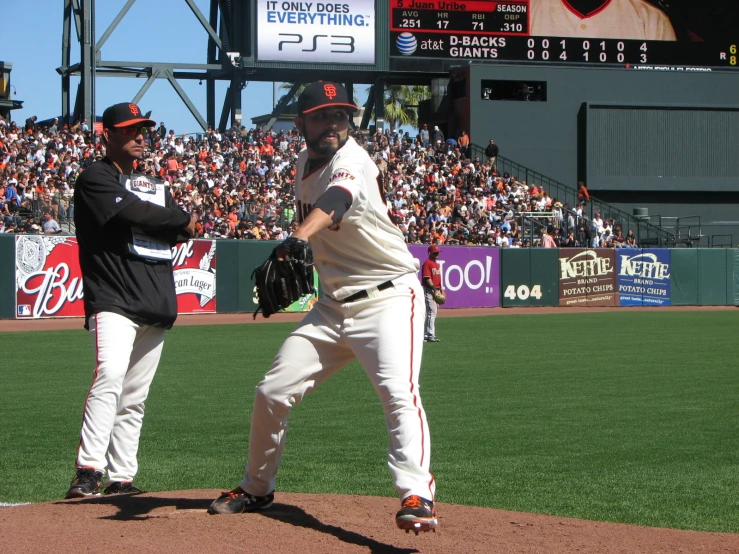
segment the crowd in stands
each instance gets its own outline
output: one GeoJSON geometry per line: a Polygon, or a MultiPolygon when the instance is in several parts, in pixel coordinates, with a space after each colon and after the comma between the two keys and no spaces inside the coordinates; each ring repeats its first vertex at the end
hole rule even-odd
{"type": "MultiPolygon", "coordinates": [[[[368,134],[359,131],[351,133],[377,163],[389,211],[410,244],[490,245],[504,247],[636,246],[632,236],[625,236],[618,226],[597,216],[591,222],[583,214],[585,198],[573,208],[555,199],[535,183],[528,183],[506,173],[499,174],[495,164],[498,148],[481,157],[469,154],[469,138],[464,131],[456,138],[445,139],[437,127],[431,134],[424,125],[416,136],[387,131],[368,134]]],[[[278,132],[234,127],[224,132],[211,129],[199,135],[180,135],[163,124],[146,132],[147,150],[136,171],[168,180],[174,197],[185,210],[198,213],[197,237],[263,240],[283,240],[297,228],[294,189],[297,153],[306,145],[297,130],[278,132]]],[[[73,190],[77,176],[86,166],[105,155],[104,143],[93,140],[93,131],[84,121],[69,127],[54,120],[47,126],[39,126],[34,116],[22,126],[0,119],[0,233],[60,233],[70,231],[74,213],[73,190]]]]}

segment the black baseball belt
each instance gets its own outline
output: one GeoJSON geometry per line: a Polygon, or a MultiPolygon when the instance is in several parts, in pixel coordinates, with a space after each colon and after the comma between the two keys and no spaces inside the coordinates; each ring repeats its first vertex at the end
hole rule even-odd
{"type": "Polygon", "coordinates": [[[352,303],[363,299],[372,297],[376,296],[378,292],[385,290],[394,286],[392,280],[390,280],[380,284],[376,287],[372,287],[358,292],[340,301],[342,303],[352,303]]]}

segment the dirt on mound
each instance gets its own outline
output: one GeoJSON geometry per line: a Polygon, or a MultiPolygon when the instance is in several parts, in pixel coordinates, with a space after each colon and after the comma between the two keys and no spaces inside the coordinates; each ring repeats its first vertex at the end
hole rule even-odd
{"type": "Polygon", "coordinates": [[[506,553],[620,553],[739,553],[739,535],[672,530],[587,521],[438,503],[439,529],[434,533],[408,534],[396,528],[393,516],[399,505],[397,499],[359,496],[340,496],[279,493],[272,508],[260,513],[210,516],[205,512],[220,490],[194,490],[64,501],[0,508],[0,551],[9,553],[66,552],[132,552],[145,553],[176,552],[180,554],[217,552],[334,554],[361,553],[506,553]]]}

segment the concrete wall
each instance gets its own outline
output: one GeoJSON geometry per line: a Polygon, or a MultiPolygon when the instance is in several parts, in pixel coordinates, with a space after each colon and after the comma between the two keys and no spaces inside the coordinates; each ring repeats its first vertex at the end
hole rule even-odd
{"type": "MultiPolygon", "coordinates": [[[[499,146],[501,155],[551,178],[574,187],[580,179],[584,180],[587,155],[587,138],[582,115],[586,103],[620,104],[625,105],[739,108],[739,72],[718,71],[708,72],[638,70],[634,69],[605,69],[577,67],[543,67],[486,64],[469,66],[452,71],[450,79],[463,78],[467,87],[456,87],[456,98],[451,99],[452,112],[448,121],[449,132],[453,133],[462,128],[468,129],[473,143],[484,147],[492,137],[499,146]],[[482,100],[482,82],[487,80],[531,81],[545,82],[547,87],[547,101],[482,100]],[[466,95],[458,92],[466,88],[466,95]]],[[[597,183],[588,183],[592,194],[630,213],[634,207],[648,207],[650,213],[667,216],[680,215],[700,215],[704,223],[735,222],[732,232],[739,233],[739,180],[718,185],[707,179],[696,179],[694,191],[682,189],[680,196],[669,188],[665,190],[635,191],[624,195],[625,186],[604,188],[597,183]],[[707,197],[705,191],[723,191],[720,197],[707,197]]],[[[739,157],[739,144],[732,144],[727,147],[739,157]]]]}
{"type": "Polygon", "coordinates": [[[489,65],[472,65],[459,71],[467,73],[469,98],[462,101],[471,103],[469,121],[461,121],[460,125],[467,128],[474,143],[485,146],[491,137],[500,145],[500,154],[565,183],[576,183],[578,176],[578,115],[585,102],[638,105],[739,107],[739,72],[681,72],[627,69],[623,70],[569,67],[549,67],[489,65]],[[547,102],[506,101],[481,100],[481,84],[483,80],[543,81],[547,83],[547,102]]]}

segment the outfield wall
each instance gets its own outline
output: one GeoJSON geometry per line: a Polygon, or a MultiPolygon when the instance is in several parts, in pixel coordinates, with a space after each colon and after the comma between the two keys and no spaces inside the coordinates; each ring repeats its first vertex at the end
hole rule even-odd
{"type": "MultiPolygon", "coordinates": [[[[574,306],[710,306],[739,305],[739,249],[595,249],[573,248],[551,249],[505,249],[481,247],[444,246],[439,259],[448,300],[442,309],[485,307],[574,306]]],[[[29,235],[0,235],[0,319],[26,319],[56,317],[77,317],[84,314],[76,237],[29,235]]],[[[253,312],[256,308],[256,296],[251,275],[254,268],[266,258],[277,243],[272,241],[194,240],[173,249],[174,270],[179,313],[234,313],[253,312]]],[[[288,311],[308,311],[317,296],[311,294],[290,306],[288,311]]],[[[409,250],[420,263],[427,259],[426,247],[411,245],[409,250]]]]}

